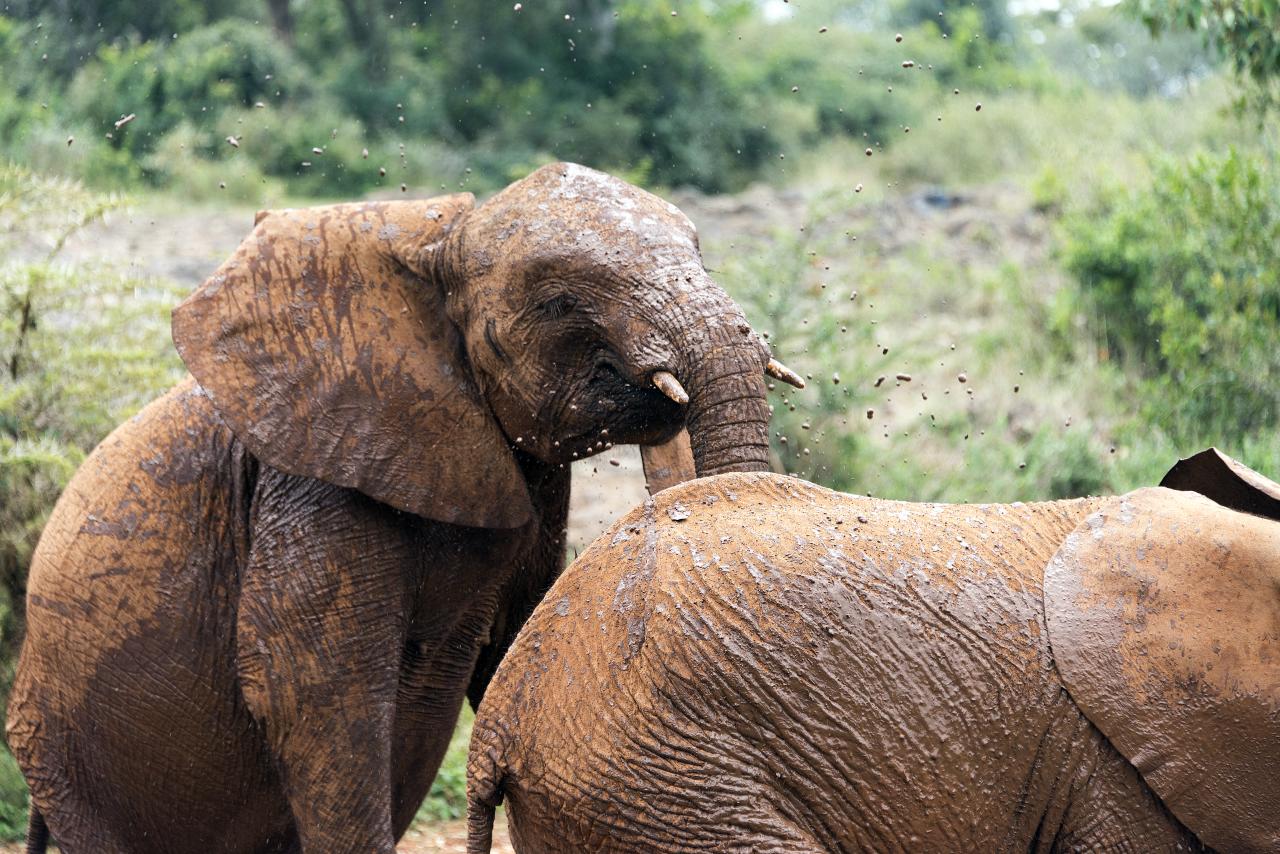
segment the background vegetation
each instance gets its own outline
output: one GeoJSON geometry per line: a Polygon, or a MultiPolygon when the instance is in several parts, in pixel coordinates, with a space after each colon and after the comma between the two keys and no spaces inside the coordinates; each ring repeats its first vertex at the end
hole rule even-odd
{"type": "MultiPolygon", "coordinates": [[[[45,517],[76,466],[104,434],[180,375],[168,338],[168,311],[188,286],[64,248],[130,203],[143,212],[200,204],[210,217],[244,215],[237,206],[463,188],[486,193],[554,157],[605,168],[676,198],[700,223],[708,264],[787,361],[813,379],[808,389],[774,394],[778,467],[840,489],[921,500],[1027,500],[1120,490],[1155,482],[1176,458],[1214,443],[1273,477],[1280,475],[1280,183],[1276,123],[1280,20],[1275,1],[1128,0],[1121,8],[1075,5],[1014,15],[1001,1],[879,0],[776,3],[530,0],[522,5],[374,0],[139,0],[86,2],[9,0],[0,22],[0,286],[0,688],[6,696],[20,634],[26,568],[45,517]]],[[[462,809],[465,727],[461,729],[422,816],[453,817],[462,809]]],[[[0,836],[20,834],[26,791],[9,755],[0,751],[0,836]]]]}

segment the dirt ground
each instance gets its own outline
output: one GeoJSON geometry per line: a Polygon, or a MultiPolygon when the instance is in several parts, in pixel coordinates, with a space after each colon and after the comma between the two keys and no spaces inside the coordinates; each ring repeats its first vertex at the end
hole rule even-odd
{"type": "MultiPolygon", "coordinates": [[[[433,824],[424,824],[408,831],[397,847],[398,854],[463,854],[466,850],[466,824],[464,820],[433,824]]],[[[514,850],[508,837],[504,813],[499,813],[494,833],[492,854],[513,854],[514,850]]]]}
{"type": "MultiPolygon", "coordinates": [[[[466,850],[466,820],[459,820],[432,824],[420,825],[408,831],[397,847],[398,854],[463,854],[466,850]]],[[[495,829],[492,854],[513,854],[514,850],[507,835],[505,817],[500,811],[495,829]]],[[[21,854],[25,849],[22,843],[0,845],[0,854],[21,854]]]]}

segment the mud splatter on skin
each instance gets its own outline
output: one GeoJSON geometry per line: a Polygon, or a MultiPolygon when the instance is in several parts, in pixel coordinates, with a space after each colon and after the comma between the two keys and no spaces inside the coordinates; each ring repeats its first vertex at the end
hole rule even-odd
{"type": "MultiPolygon", "coordinates": [[[[910,504],[851,497],[776,475],[748,474],[703,479],[660,494],[597,540],[551,589],[556,607],[537,610],[500,669],[478,713],[469,768],[473,852],[483,850],[490,808],[505,797],[513,840],[523,852],[577,851],[1144,850],[1200,850],[1202,846],[1101,731],[1058,671],[1047,625],[1043,587],[1046,567],[1067,539],[1099,511],[1142,525],[1141,499],[1095,499],[1000,506],[910,504]],[[665,512],[678,504],[695,510],[679,522],[665,512]]],[[[1280,568],[1280,525],[1217,509],[1266,533],[1269,572],[1280,568]]],[[[1280,760],[1280,739],[1252,739],[1270,774],[1280,760]]],[[[1168,505],[1180,494],[1157,489],[1168,505]]],[[[1274,674],[1280,656],[1263,657],[1274,674]]]]}
{"type": "Polygon", "coordinates": [[[703,271],[690,222],[664,201],[614,178],[566,164],[551,164],[477,208],[469,195],[266,212],[234,255],[174,313],[174,339],[193,376],[111,434],[74,478],[50,520],[32,565],[30,623],[8,721],[9,740],[53,835],[67,852],[284,852],[391,852],[435,775],[464,697],[478,703],[506,647],[563,566],[570,462],[616,443],[665,442],[687,426],[698,472],[767,469],[766,352],[734,305],[703,271]],[[650,384],[655,370],[669,371],[689,391],[688,405],[678,405],[650,384]]]}

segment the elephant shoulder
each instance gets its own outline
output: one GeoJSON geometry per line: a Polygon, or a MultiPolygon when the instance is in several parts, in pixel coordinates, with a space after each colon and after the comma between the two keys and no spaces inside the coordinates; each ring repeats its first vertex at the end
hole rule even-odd
{"type": "Polygon", "coordinates": [[[1194,492],[1151,487],[1116,498],[1085,519],[1064,541],[1045,570],[1045,617],[1055,662],[1069,693],[1086,716],[1133,765],[1176,817],[1203,841],[1216,849],[1257,851],[1280,849],[1280,660],[1280,523],[1233,510],[1194,492]]]}

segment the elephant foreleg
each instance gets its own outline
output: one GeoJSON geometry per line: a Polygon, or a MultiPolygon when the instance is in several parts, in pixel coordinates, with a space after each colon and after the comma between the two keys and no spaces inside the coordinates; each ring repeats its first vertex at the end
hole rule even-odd
{"type": "Polygon", "coordinates": [[[251,554],[242,582],[236,654],[246,703],[264,728],[270,750],[278,765],[302,850],[328,854],[394,852],[391,806],[391,747],[403,629],[402,568],[409,559],[407,546],[367,503],[346,491],[317,482],[274,475],[280,482],[261,485],[251,554]]]}
{"type": "Polygon", "coordinates": [[[1091,726],[1088,741],[1081,750],[1084,765],[1081,782],[1075,787],[1062,824],[1049,845],[1039,848],[1046,851],[1186,852],[1200,852],[1209,850],[1169,812],[1140,777],[1136,769],[1113,749],[1091,726]]]}

